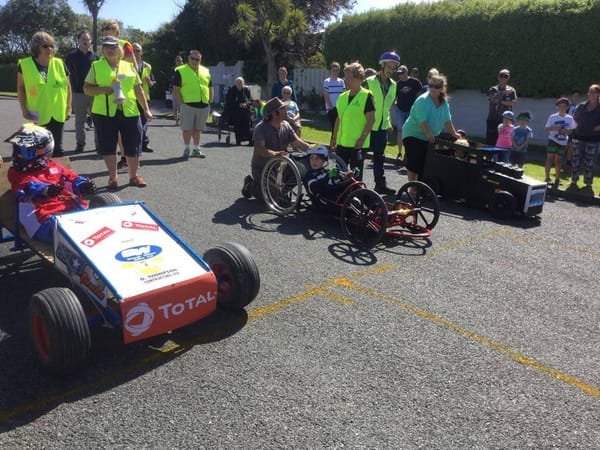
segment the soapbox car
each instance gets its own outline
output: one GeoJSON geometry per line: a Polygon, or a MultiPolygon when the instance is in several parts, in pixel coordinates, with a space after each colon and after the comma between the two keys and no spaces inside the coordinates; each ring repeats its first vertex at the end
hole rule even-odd
{"type": "MultiPolygon", "coordinates": [[[[385,201],[377,192],[366,188],[366,184],[351,177],[341,183],[339,193],[334,202],[323,199],[327,204],[326,209],[339,218],[344,235],[356,246],[362,248],[371,248],[376,245],[386,236],[406,239],[429,238],[439,218],[439,202],[434,192],[425,184],[417,181],[404,184],[398,191],[393,201],[385,201]]],[[[304,202],[302,178],[307,171],[307,156],[303,153],[293,153],[288,155],[272,158],[265,166],[262,175],[262,193],[266,204],[271,211],[279,215],[291,214],[299,210],[304,202]]],[[[340,172],[345,172],[347,168],[343,160],[334,153],[329,152],[329,167],[338,167],[340,172]]],[[[312,198],[306,195],[307,207],[316,208],[321,202],[319,198],[312,198]]]]}
{"type": "Polygon", "coordinates": [[[469,142],[469,146],[461,145],[444,139],[436,138],[436,142],[429,147],[422,179],[441,197],[466,201],[466,205],[488,208],[492,216],[498,219],[508,219],[515,213],[520,213],[526,216],[536,216],[542,212],[547,187],[546,183],[524,175],[522,169],[509,164],[494,161],[494,155],[508,150],[469,142]]]}
{"type": "Polygon", "coordinates": [[[28,307],[29,328],[36,352],[43,368],[56,373],[72,373],[84,364],[91,350],[91,327],[101,325],[120,329],[125,344],[168,332],[192,323],[214,312],[217,306],[237,310],[245,307],[257,296],[260,285],[259,273],[253,258],[247,249],[236,243],[226,243],[210,249],[201,257],[184,242],[142,202],[121,203],[115,194],[99,194],[90,198],[90,207],[53,216],[53,245],[26,237],[18,221],[18,201],[7,186],[6,171],[0,168],[0,182],[4,187],[0,201],[0,242],[13,242],[15,251],[30,248],[62,274],[71,288],[52,287],[33,294],[28,307]]]}

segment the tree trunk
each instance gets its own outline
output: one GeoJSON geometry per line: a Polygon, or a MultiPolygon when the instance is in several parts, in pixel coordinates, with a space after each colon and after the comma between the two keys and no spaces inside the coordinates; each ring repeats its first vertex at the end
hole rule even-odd
{"type": "Polygon", "coordinates": [[[268,93],[267,99],[271,99],[271,89],[275,82],[276,78],[277,69],[270,41],[269,42],[268,37],[262,36],[261,40],[265,53],[266,62],[267,66],[267,95],[268,93]]]}

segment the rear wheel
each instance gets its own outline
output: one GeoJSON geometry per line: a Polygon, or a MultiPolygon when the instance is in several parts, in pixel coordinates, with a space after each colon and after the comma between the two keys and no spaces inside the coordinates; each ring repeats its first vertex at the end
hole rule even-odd
{"type": "Polygon", "coordinates": [[[493,194],[488,204],[488,207],[492,216],[497,219],[503,220],[507,220],[513,215],[515,208],[515,199],[513,195],[509,192],[505,191],[500,191],[493,194]]]}
{"type": "Polygon", "coordinates": [[[35,349],[43,368],[49,371],[59,373],[70,373],[80,368],[87,359],[91,348],[91,340],[89,328],[84,311],[77,297],[69,288],[49,288],[35,294],[31,299],[28,310],[30,331],[35,349]]]}
{"type": "Polygon", "coordinates": [[[217,279],[217,302],[220,307],[230,310],[240,310],[250,303],[257,296],[260,286],[260,275],[254,259],[249,251],[242,245],[235,243],[225,243],[205,251],[203,258],[210,267],[217,279]]]}
{"type": "Polygon", "coordinates": [[[118,195],[113,193],[102,193],[98,194],[95,194],[89,197],[89,207],[92,208],[121,204],[122,202],[118,195]]]}
{"type": "Polygon", "coordinates": [[[343,204],[340,221],[345,235],[353,244],[360,248],[371,248],[380,242],[386,232],[388,221],[388,212],[387,207],[383,199],[375,192],[369,189],[356,189],[348,194],[343,204]]]}
{"type": "Polygon", "coordinates": [[[263,197],[270,210],[279,215],[291,214],[297,210],[301,201],[302,193],[302,180],[300,172],[293,160],[286,156],[279,156],[269,160],[265,166],[262,173],[261,186],[263,197]]]}
{"type": "Polygon", "coordinates": [[[412,181],[403,185],[399,190],[397,194],[397,201],[401,202],[406,207],[412,211],[411,217],[413,222],[409,222],[408,215],[406,219],[407,225],[432,230],[438,222],[440,213],[439,201],[436,194],[433,189],[423,182],[416,181],[412,181]]]}

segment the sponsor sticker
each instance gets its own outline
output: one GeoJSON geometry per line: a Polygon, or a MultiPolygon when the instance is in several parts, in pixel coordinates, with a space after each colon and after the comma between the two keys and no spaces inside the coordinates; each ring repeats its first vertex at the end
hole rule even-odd
{"type": "Polygon", "coordinates": [[[81,243],[82,244],[90,248],[91,248],[98,244],[116,232],[108,227],[104,227],[99,230],[83,240],[81,243]]]}
{"type": "Polygon", "coordinates": [[[158,246],[152,245],[139,245],[122,250],[115,255],[115,259],[122,262],[135,262],[147,260],[152,258],[158,255],[162,252],[162,248],[158,246]]]}
{"type": "Polygon", "coordinates": [[[149,223],[144,223],[128,221],[122,221],[121,226],[126,229],[144,230],[149,231],[159,231],[159,227],[157,224],[149,223]]]}

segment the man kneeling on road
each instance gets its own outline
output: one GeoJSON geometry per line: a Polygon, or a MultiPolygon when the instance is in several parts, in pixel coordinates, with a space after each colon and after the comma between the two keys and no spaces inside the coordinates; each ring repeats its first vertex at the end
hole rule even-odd
{"type": "Polygon", "coordinates": [[[255,127],[253,135],[254,145],[254,150],[251,165],[251,174],[245,177],[242,191],[242,195],[247,198],[255,197],[258,199],[262,199],[261,187],[260,182],[263,169],[270,158],[286,154],[289,145],[298,150],[305,151],[309,148],[309,144],[300,139],[286,120],[286,109],[288,102],[282,101],[276,97],[268,101],[264,106],[264,120],[255,127]]]}

